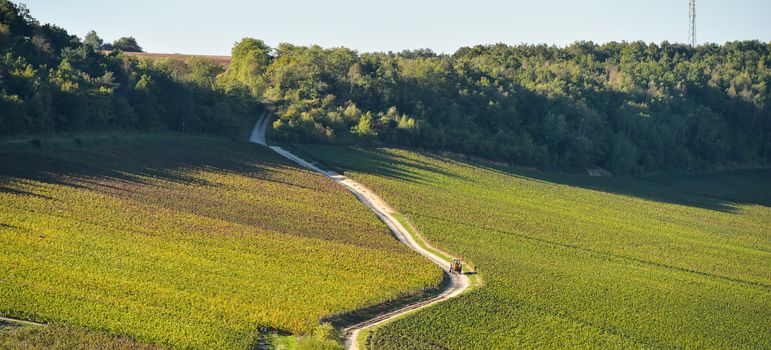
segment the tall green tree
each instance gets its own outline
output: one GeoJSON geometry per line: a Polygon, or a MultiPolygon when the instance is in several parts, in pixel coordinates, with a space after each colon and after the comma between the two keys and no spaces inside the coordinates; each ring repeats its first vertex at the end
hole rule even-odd
{"type": "Polygon", "coordinates": [[[88,32],[84,38],[84,44],[96,50],[100,49],[104,43],[104,40],[98,36],[96,32],[92,30],[88,32]]]}
{"type": "Polygon", "coordinates": [[[115,49],[124,51],[129,52],[143,52],[142,48],[138,45],[137,40],[133,37],[122,37],[112,42],[112,48],[115,49]]]}
{"type": "Polygon", "coordinates": [[[264,91],[264,80],[262,74],[264,73],[271,61],[271,48],[262,41],[254,38],[244,38],[233,47],[231,56],[230,71],[229,75],[231,79],[247,87],[251,91],[254,96],[260,97],[264,91]]]}

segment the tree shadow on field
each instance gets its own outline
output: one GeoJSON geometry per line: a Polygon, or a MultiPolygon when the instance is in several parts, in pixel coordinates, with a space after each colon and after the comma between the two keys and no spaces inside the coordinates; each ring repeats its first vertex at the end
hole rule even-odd
{"type": "Polygon", "coordinates": [[[729,213],[738,212],[738,205],[758,205],[771,207],[771,169],[737,170],[707,173],[683,173],[649,176],[623,176],[595,177],[586,175],[520,170],[492,167],[481,165],[486,168],[510,176],[514,176],[534,180],[643,199],[657,202],[681,205],[729,213]]]}
{"type": "Polygon", "coordinates": [[[426,172],[459,179],[464,177],[457,174],[451,173],[428,162],[417,159],[408,158],[397,154],[379,149],[359,148],[352,148],[339,146],[295,144],[289,147],[303,158],[321,162],[326,167],[342,173],[346,171],[374,174],[388,178],[417,183],[429,183],[433,181],[420,172],[426,172]]]}
{"type": "MultiPolygon", "coordinates": [[[[738,210],[737,205],[750,204],[771,207],[771,169],[737,170],[708,173],[683,173],[640,177],[628,176],[593,177],[588,175],[520,169],[509,165],[488,161],[427,153],[419,153],[423,156],[439,162],[448,162],[506,176],[544,183],[562,185],[639,198],[652,201],[688,206],[730,213],[738,210]]],[[[421,160],[403,157],[381,149],[365,149],[322,146],[318,152],[319,146],[314,146],[310,157],[322,155],[323,161],[340,171],[348,170],[407,181],[425,181],[425,177],[409,169],[414,168],[447,176],[458,179],[464,178],[421,160]],[[332,151],[324,151],[327,147],[332,151]]]]}
{"type": "Polygon", "coordinates": [[[223,139],[190,137],[176,135],[129,144],[105,145],[65,149],[39,150],[0,151],[0,192],[35,196],[52,199],[43,195],[31,192],[24,188],[24,183],[39,182],[76,188],[99,188],[107,190],[127,190],[121,183],[151,186],[158,186],[156,180],[188,185],[202,185],[217,186],[190,173],[200,170],[215,172],[234,172],[244,176],[271,181],[281,181],[270,177],[271,169],[286,167],[300,169],[262,146],[241,142],[234,142],[223,139]]]}

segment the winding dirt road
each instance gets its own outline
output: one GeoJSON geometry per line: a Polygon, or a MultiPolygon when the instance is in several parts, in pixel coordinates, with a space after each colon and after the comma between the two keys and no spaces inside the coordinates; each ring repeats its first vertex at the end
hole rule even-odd
{"type": "Polygon", "coordinates": [[[422,247],[409,232],[393,215],[395,211],[379,196],[361,184],[345,176],[332,171],[325,171],[278,146],[268,146],[266,140],[267,127],[270,120],[270,112],[263,112],[250,136],[251,142],[270,147],[274,151],[304,167],[321,173],[345,187],[359,200],[371,209],[382,222],[386,224],[389,229],[399,241],[429,259],[449,275],[449,282],[440,294],[432,298],[405,306],[397,310],[382,314],[370,319],[343,329],[345,337],[345,345],[347,349],[359,350],[358,337],[359,331],[379,325],[402,315],[443,301],[458,295],[467,289],[470,285],[469,278],[464,274],[448,274],[449,262],[422,247]]]}

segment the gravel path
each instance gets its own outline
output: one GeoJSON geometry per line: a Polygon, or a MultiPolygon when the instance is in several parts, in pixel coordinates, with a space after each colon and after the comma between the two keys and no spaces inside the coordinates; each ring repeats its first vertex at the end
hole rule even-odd
{"type": "MultiPolygon", "coordinates": [[[[405,314],[443,301],[458,295],[470,286],[470,282],[467,276],[462,274],[452,274],[448,273],[449,262],[422,247],[409,232],[393,215],[395,211],[379,196],[361,184],[345,176],[332,171],[325,171],[278,146],[268,146],[266,140],[266,133],[270,118],[270,114],[266,111],[260,118],[250,136],[251,142],[267,146],[279,154],[299,164],[304,167],[321,173],[348,189],[354,196],[371,209],[382,222],[386,224],[396,238],[401,242],[430,260],[449,275],[449,282],[441,293],[433,298],[408,305],[394,311],[379,315],[370,319],[343,329],[345,336],[345,345],[347,349],[359,349],[358,338],[359,331],[378,325],[405,314]]],[[[451,255],[441,252],[447,256],[451,255]]]]}

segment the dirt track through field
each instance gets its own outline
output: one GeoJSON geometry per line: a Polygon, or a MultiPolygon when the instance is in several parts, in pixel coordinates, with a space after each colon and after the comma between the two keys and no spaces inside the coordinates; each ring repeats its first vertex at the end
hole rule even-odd
{"type": "MultiPolygon", "coordinates": [[[[382,222],[386,224],[389,229],[399,241],[426,257],[448,274],[449,278],[449,282],[441,293],[435,297],[405,306],[397,310],[385,313],[343,329],[345,337],[345,345],[347,349],[359,349],[358,338],[359,332],[365,329],[379,325],[405,314],[443,301],[458,295],[467,289],[470,285],[469,278],[465,275],[448,273],[449,262],[422,247],[409,232],[393,215],[395,211],[379,196],[361,184],[345,176],[332,171],[323,170],[311,163],[278,146],[268,146],[266,140],[267,127],[270,121],[270,112],[263,112],[250,136],[251,142],[269,147],[274,151],[306,168],[319,172],[345,187],[360,201],[369,207],[382,222]]],[[[451,256],[443,252],[439,252],[447,256],[451,256]]]]}
{"type": "Polygon", "coordinates": [[[0,317],[0,322],[5,322],[22,326],[42,326],[45,324],[25,320],[7,317],[0,317]]]}

